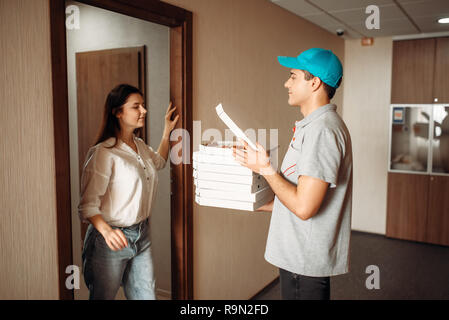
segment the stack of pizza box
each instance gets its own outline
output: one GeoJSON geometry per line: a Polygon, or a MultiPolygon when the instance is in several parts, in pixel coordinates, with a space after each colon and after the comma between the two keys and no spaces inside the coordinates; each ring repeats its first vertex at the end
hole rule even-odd
{"type": "Polygon", "coordinates": [[[196,194],[195,199],[199,205],[217,207],[240,210],[253,211],[274,199],[274,195],[264,177],[239,164],[234,158],[232,154],[232,147],[235,142],[219,142],[212,144],[199,146],[199,151],[193,152],[193,174],[196,194]]]}

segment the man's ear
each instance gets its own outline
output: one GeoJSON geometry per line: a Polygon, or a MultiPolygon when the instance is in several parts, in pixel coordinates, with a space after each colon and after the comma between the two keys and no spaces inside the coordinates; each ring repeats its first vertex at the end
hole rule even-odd
{"type": "Polygon", "coordinates": [[[313,91],[315,91],[319,89],[320,88],[322,84],[322,80],[320,78],[316,77],[315,76],[312,80],[312,85],[313,91]]]}

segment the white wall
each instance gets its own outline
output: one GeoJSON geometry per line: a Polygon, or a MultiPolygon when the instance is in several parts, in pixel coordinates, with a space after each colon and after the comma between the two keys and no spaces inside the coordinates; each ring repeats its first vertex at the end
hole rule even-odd
{"type": "Polygon", "coordinates": [[[392,38],[375,38],[373,46],[365,47],[361,46],[360,40],[345,40],[345,50],[343,104],[343,118],[348,127],[352,138],[354,171],[353,176],[353,194],[352,229],[362,231],[381,234],[386,234],[386,212],[387,180],[389,137],[389,112],[391,85],[392,59],[392,38]]]}
{"type": "MultiPolygon", "coordinates": [[[[72,4],[77,5],[80,10],[80,29],[67,30],[67,48],[69,108],[70,150],[71,172],[72,207],[72,221],[74,264],[81,267],[81,245],[80,222],[77,211],[79,196],[78,147],[77,141],[78,137],[77,110],[75,53],[78,52],[147,45],[147,95],[149,103],[148,108],[147,123],[151,139],[149,143],[153,149],[157,150],[163,130],[163,118],[169,102],[169,27],[167,27],[68,0],[67,5],[72,4]]],[[[152,213],[151,226],[152,248],[159,296],[170,294],[171,288],[170,213],[170,176],[169,163],[166,168],[159,172],[159,181],[157,197],[152,213]]],[[[81,282],[82,289],[75,292],[76,299],[84,299],[88,297],[88,292],[83,280],[81,282]]],[[[123,297],[122,291],[119,297],[123,297]]]]}

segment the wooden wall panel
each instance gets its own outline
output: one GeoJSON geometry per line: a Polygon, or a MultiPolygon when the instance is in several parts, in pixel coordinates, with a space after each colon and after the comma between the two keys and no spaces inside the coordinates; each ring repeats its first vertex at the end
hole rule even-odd
{"type": "Polygon", "coordinates": [[[426,241],[431,243],[449,246],[449,176],[430,176],[428,211],[426,241]]]}
{"type": "Polygon", "coordinates": [[[0,0],[0,90],[2,115],[0,119],[0,197],[1,201],[0,228],[0,299],[58,299],[58,254],[56,213],[55,158],[53,130],[52,86],[51,67],[49,2],[45,0],[0,0]]]}
{"type": "Polygon", "coordinates": [[[390,173],[388,175],[387,217],[387,225],[386,236],[394,238],[417,241],[426,241],[426,231],[428,195],[429,189],[429,175],[390,173]]]}
{"type": "Polygon", "coordinates": [[[436,38],[435,69],[434,91],[433,97],[438,99],[437,103],[449,103],[449,37],[442,38],[436,38]]]}
{"type": "Polygon", "coordinates": [[[433,102],[433,95],[435,44],[435,39],[421,39],[398,41],[393,41],[393,57],[391,103],[412,103],[417,104],[433,102]]]}

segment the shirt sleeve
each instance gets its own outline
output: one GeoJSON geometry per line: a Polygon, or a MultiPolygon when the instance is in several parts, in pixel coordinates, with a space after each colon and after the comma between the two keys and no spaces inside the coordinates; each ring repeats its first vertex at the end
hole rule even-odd
{"type": "Polygon", "coordinates": [[[343,155],[342,148],[340,144],[336,133],[329,129],[323,129],[317,133],[308,137],[305,137],[301,150],[301,156],[296,165],[299,176],[303,175],[313,177],[329,183],[331,188],[335,188],[338,182],[338,173],[343,155]]]}
{"type": "Polygon", "coordinates": [[[83,169],[81,180],[81,185],[80,202],[78,208],[79,216],[82,222],[88,223],[88,218],[100,214],[101,201],[108,187],[112,171],[112,159],[109,153],[101,147],[92,147],[88,152],[83,169]]]}
{"type": "Polygon", "coordinates": [[[150,153],[151,158],[153,161],[157,170],[160,170],[164,168],[166,164],[166,160],[156,151],[153,150],[152,147],[148,146],[150,153]]]}

